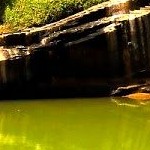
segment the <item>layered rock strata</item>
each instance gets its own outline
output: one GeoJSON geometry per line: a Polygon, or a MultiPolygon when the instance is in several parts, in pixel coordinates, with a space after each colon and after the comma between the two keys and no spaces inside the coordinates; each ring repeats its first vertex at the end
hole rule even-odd
{"type": "Polygon", "coordinates": [[[109,1],[92,7],[86,10],[51,24],[42,27],[26,29],[22,32],[6,34],[2,34],[0,37],[0,67],[1,65],[0,74],[0,83],[2,91],[12,89],[15,84],[17,88],[12,90],[12,94],[19,90],[19,92],[25,95],[25,90],[31,94],[36,95],[37,91],[42,92],[48,91],[50,96],[58,93],[63,96],[70,92],[73,96],[77,93],[81,95],[90,95],[91,90],[91,96],[108,96],[113,88],[117,86],[115,81],[128,83],[130,81],[134,78],[139,78],[138,74],[141,72],[148,71],[150,66],[150,46],[149,42],[150,38],[150,6],[140,7],[141,4],[136,5],[136,11],[133,6],[137,3],[129,0],[124,1],[109,1]]]}

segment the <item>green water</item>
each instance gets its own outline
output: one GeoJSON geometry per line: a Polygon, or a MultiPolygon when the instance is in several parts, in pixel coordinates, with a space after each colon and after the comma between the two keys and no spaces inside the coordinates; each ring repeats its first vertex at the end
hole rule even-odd
{"type": "Polygon", "coordinates": [[[23,100],[17,101],[0,101],[0,150],[150,150],[150,145],[149,143],[150,139],[150,104],[148,103],[141,104],[122,99],[118,100],[109,98],[96,98],[92,99],[77,99],[55,100],[41,100],[27,101],[23,100]]]}

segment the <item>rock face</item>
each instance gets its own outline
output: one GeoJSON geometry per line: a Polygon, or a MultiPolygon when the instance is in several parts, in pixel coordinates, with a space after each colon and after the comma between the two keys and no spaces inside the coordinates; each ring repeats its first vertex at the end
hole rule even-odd
{"type": "Polygon", "coordinates": [[[36,28],[27,29],[21,32],[8,34],[4,34],[0,35],[0,67],[1,65],[0,74],[0,79],[1,91],[6,90],[10,92],[10,99],[16,92],[16,98],[18,94],[27,96],[26,92],[31,94],[35,97],[43,97],[47,92],[49,96],[74,96],[79,95],[86,96],[106,96],[110,95],[112,88],[116,87],[119,81],[119,84],[130,81],[134,78],[139,78],[138,74],[148,70],[150,66],[150,43],[148,42],[150,39],[150,6],[144,6],[149,4],[147,1],[142,1],[142,4],[137,1],[123,0],[125,1],[109,1],[92,7],[86,10],[51,24],[36,28]],[[135,5],[136,10],[133,9],[135,5]]]}
{"type": "Polygon", "coordinates": [[[126,96],[132,93],[136,93],[139,92],[140,88],[142,88],[146,86],[146,84],[141,84],[137,85],[127,86],[122,87],[118,87],[116,90],[112,91],[111,95],[114,96],[126,96]]]}

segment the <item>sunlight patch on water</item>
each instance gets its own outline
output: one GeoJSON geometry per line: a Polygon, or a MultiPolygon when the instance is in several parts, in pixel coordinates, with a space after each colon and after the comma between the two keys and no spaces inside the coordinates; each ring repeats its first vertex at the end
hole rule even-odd
{"type": "Polygon", "coordinates": [[[0,147],[5,146],[3,145],[11,146],[15,147],[13,146],[19,146],[20,148],[22,147],[27,148],[31,148],[35,150],[44,150],[44,148],[42,148],[41,144],[32,142],[33,141],[28,141],[26,137],[24,136],[19,137],[19,136],[12,135],[6,134],[8,135],[0,134],[0,147]]]}

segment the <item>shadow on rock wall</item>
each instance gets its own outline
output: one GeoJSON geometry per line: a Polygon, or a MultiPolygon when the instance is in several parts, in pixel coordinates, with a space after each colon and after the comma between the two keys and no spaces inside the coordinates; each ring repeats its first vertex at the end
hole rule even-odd
{"type": "Polygon", "coordinates": [[[16,0],[0,0],[0,24],[4,23],[3,22],[4,17],[3,19],[5,11],[5,9],[8,7],[6,6],[13,7],[13,3],[14,4],[16,0]]]}
{"type": "Polygon", "coordinates": [[[150,4],[150,0],[133,0],[136,2],[137,6],[143,7],[150,4]]]}

